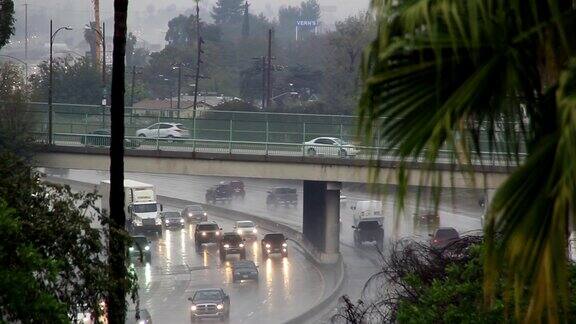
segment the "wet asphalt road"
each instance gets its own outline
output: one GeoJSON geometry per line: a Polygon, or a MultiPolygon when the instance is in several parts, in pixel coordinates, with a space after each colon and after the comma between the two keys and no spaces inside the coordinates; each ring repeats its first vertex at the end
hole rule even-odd
{"type": "MultiPolygon", "coordinates": [[[[158,319],[163,323],[178,323],[187,321],[188,307],[187,296],[196,288],[211,286],[221,286],[230,291],[233,305],[230,323],[253,322],[257,319],[266,319],[268,323],[283,322],[307,309],[321,296],[318,271],[300,253],[291,255],[287,265],[278,260],[270,265],[260,265],[261,282],[257,287],[251,283],[231,284],[227,268],[219,263],[217,251],[211,250],[199,255],[194,253],[193,242],[188,228],[181,232],[169,232],[153,243],[154,253],[151,265],[138,268],[140,278],[144,280],[142,293],[143,307],[149,309],[154,319],[158,319]],[[272,267],[270,287],[261,284],[268,275],[268,267],[272,267]],[[284,270],[288,275],[288,285],[284,285],[284,270]],[[193,271],[183,271],[188,267],[193,271]]],[[[395,205],[393,196],[376,196],[346,186],[342,193],[347,197],[347,204],[341,207],[341,252],[347,267],[347,277],[342,294],[346,294],[355,299],[361,297],[364,284],[371,275],[378,271],[381,259],[374,246],[368,245],[358,248],[353,248],[352,214],[349,207],[356,200],[376,199],[383,200],[385,208],[385,239],[390,241],[406,237],[425,241],[433,228],[415,227],[412,216],[416,208],[416,196],[413,192],[407,197],[403,216],[394,216],[395,205]]],[[[258,179],[243,179],[246,189],[246,198],[242,201],[236,201],[224,207],[265,217],[301,230],[302,218],[302,182],[258,179]],[[285,186],[298,188],[299,202],[297,208],[279,208],[275,210],[268,210],[265,203],[267,190],[274,186],[285,186]]],[[[210,177],[127,173],[126,178],[154,184],[159,195],[200,202],[204,202],[205,189],[226,178],[210,177]]],[[[451,192],[447,191],[439,206],[440,226],[452,226],[462,233],[479,231],[481,210],[477,203],[478,193],[462,190],[451,192]]],[[[93,183],[109,178],[107,172],[69,170],[66,178],[93,183]]],[[[214,218],[226,228],[231,228],[231,222],[214,218]]],[[[315,321],[328,321],[328,316],[320,314],[315,321]]],[[[165,206],[175,210],[183,206],[165,206]]],[[[257,257],[254,262],[260,263],[257,257]]]]}

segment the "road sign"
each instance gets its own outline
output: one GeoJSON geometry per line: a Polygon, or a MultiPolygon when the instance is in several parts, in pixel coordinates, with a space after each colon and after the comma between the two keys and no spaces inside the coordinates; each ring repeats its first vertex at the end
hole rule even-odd
{"type": "Polygon", "coordinates": [[[316,27],[319,25],[318,21],[306,20],[299,20],[295,22],[298,27],[316,27]]]}

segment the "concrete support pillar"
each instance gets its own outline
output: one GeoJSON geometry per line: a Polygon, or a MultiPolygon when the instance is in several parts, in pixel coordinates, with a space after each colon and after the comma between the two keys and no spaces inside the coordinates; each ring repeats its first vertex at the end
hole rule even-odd
{"type": "Polygon", "coordinates": [[[303,186],[303,236],[314,248],[318,254],[317,256],[320,262],[327,263],[333,263],[337,261],[339,257],[340,214],[340,194],[341,184],[337,182],[304,181],[303,186]]]}
{"type": "Polygon", "coordinates": [[[328,254],[339,254],[340,220],[340,197],[341,183],[337,182],[328,182],[326,187],[325,198],[326,207],[325,210],[325,236],[324,238],[325,242],[324,246],[325,246],[324,252],[328,254]]]}

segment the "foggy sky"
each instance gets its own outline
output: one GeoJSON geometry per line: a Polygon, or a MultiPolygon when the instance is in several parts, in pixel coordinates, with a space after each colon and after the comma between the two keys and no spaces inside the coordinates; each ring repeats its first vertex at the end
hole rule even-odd
{"type": "MultiPolygon", "coordinates": [[[[56,25],[69,25],[75,28],[74,35],[66,36],[80,40],[81,36],[79,32],[87,22],[94,19],[91,0],[15,0],[16,22],[16,38],[22,37],[24,23],[23,4],[27,1],[29,10],[29,31],[40,35],[47,34],[48,21],[51,17],[56,25]]],[[[130,0],[129,5],[129,30],[154,43],[162,43],[169,19],[180,14],[190,14],[195,4],[194,0],[130,0]]],[[[322,12],[321,21],[326,29],[331,27],[335,21],[368,9],[370,0],[319,0],[322,12]]],[[[249,0],[251,14],[257,14],[262,13],[271,19],[275,19],[279,8],[288,5],[298,6],[302,0],[249,0]]],[[[101,16],[111,30],[113,21],[113,0],[101,0],[101,16]]],[[[201,0],[200,3],[202,20],[210,20],[210,10],[217,0],[201,0]]]]}

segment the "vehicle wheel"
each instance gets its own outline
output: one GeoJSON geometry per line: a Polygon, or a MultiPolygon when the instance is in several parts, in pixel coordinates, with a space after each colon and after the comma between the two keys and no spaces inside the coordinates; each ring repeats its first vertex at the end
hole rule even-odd
{"type": "Polygon", "coordinates": [[[196,322],[197,320],[195,316],[191,316],[191,322],[196,322]]]}
{"type": "Polygon", "coordinates": [[[343,158],[347,157],[347,151],[345,149],[341,149],[338,154],[339,156],[339,157],[343,158]]]}
{"type": "Polygon", "coordinates": [[[354,240],[354,244],[356,248],[360,248],[361,246],[361,244],[358,239],[355,238],[354,240]]]}
{"type": "Polygon", "coordinates": [[[138,137],[141,138],[146,138],[146,135],[144,134],[139,134],[138,137]]]}
{"type": "Polygon", "coordinates": [[[378,249],[381,251],[383,250],[384,243],[382,242],[384,241],[379,241],[377,244],[378,249]]]}
{"type": "Polygon", "coordinates": [[[168,135],[167,137],[167,141],[171,143],[172,143],[176,142],[174,141],[175,137],[172,135],[168,135]]]}
{"type": "Polygon", "coordinates": [[[307,155],[310,156],[315,156],[316,154],[316,150],[313,148],[309,148],[307,151],[307,155]]]}

